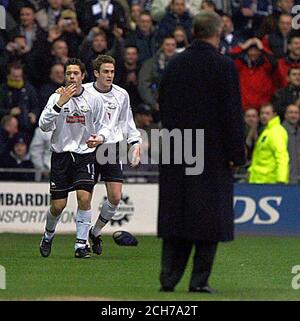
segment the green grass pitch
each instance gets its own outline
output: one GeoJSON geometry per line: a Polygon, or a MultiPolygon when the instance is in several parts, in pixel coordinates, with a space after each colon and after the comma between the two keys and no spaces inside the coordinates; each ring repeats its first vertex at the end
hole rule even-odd
{"type": "Polygon", "coordinates": [[[300,290],[295,290],[291,287],[293,276],[292,267],[300,264],[300,238],[294,237],[238,236],[234,242],[220,244],[217,255],[210,283],[218,292],[213,295],[193,293],[187,293],[189,278],[191,271],[191,259],[185,273],[174,293],[159,293],[159,277],[161,240],[150,236],[137,236],[140,244],[136,247],[121,247],[115,244],[110,236],[104,236],[104,250],[102,256],[93,255],[92,259],[80,260],[74,258],[74,235],[55,235],[51,256],[43,259],[38,252],[41,235],[0,234],[0,265],[4,266],[6,271],[6,290],[0,289],[0,300],[141,300],[268,300],[300,300],[300,290]]]}

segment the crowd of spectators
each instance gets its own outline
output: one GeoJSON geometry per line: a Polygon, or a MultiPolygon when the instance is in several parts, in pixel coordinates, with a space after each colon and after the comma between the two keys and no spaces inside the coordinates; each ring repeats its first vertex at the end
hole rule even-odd
{"type": "MultiPolygon", "coordinates": [[[[64,63],[71,57],[79,58],[86,64],[87,70],[86,81],[93,81],[92,61],[100,54],[110,54],[117,60],[115,82],[128,91],[137,126],[147,131],[152,128],[159,128],[160,120],[158,98],[158,89],[162,75],[169,61],[188,47],[192,40],[192,17],[202,10],[212,10],[221,15],[224,23],[219,52],[233,59],[239,72],[243,110],[245,114],[246,132],[246,143],[249,162],[257,138],[264,127],[259,118],[261,106],[271,102],[289,134],[295,136],[290,142],[296,158],[293,162],[292,176],[300,176],[300,148],[298,124],[299,118],[300,70],[300,30],[293,29],[292,19],[297,13],[292,10],[293,6],[300,4],[300,0],[12,0],[0,0],[0,4],[6,8],[6,29],[0,31],[0,167],[37,168],[45,178],[49,169],[49,135],[42,132],[37,128],[38,118],[50,95],[64,83],[64,63]]],[[[30,176],[0,172],[1,179],[28,180],[30,176]]]]}

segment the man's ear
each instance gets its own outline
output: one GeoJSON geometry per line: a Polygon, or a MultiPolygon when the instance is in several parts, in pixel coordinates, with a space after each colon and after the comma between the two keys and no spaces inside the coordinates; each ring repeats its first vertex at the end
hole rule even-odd
{"type": "Polygon", "coordinates": [[[94,75],[97,79],[99,76],[99,72],[97,70],[93,70],[94,74],[94,75]]]}
{"type": "Polygon", "coordinates": [[[86,76],[86,73],[83,73],[82,76],[82,80],[84,80],[86,76]]]}

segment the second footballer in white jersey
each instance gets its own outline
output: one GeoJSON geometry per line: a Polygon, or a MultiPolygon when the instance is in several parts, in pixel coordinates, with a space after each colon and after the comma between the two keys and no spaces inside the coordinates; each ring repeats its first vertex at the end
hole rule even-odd
{"type": "Polygon", "coordinates": [[[107,198],[102,207],[98,218],[94,226],[90,231],[90,238],[93,252],[100,255],[102,251],[101,233],[102,229],[116,213],[119,203],[121,199],[123,176],[121,163],[118,158],[118,146],[120,141],[127,138],[127,143],[133,146],[133,156],[131,162],[131,166],[136,167],[140,161],[140,150],[141,136],[135,125],[130,104],[130,100],[127,91],[113,83],[115,71],[115,61],[113,57],[106,55],[99,55],[93,62],[94,74],[96,78],[96,82],[82,85],[89,92],[99,96],[104,102],[106,114],[110,121],[111,132],[104,144],[116,144],[116,154],[117,163],[98,164],[97,160],[95,164],[96,180],[100,174],[100,179],[105,182],[107,193],[107,198]]]}

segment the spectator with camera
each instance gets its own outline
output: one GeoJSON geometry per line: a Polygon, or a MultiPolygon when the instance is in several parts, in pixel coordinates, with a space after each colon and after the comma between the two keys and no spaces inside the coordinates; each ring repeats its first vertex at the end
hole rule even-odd
{"type": "Polygon", "coordinates": [[[78,57],[78,49],[82,42],[84,37],[84,35],[79,26],[76,12],[68,9],[61,12],[61,16],[58,22],[58,25],[61,31],[61,34],[60,39],[64,40],[67,43],[69,51],[69,56],[72,57],[78,57]]]}

